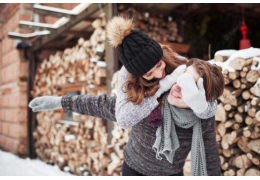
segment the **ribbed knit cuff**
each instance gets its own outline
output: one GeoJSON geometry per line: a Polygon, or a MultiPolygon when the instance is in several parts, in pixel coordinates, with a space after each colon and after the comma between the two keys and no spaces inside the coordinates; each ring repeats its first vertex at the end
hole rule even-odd
{"type": "Polygon", "coordinates": [[[61,102],[62,108],[66,111],[72,111],[72,96],[70,95],[66,95],[61,98],[61,102]]]}

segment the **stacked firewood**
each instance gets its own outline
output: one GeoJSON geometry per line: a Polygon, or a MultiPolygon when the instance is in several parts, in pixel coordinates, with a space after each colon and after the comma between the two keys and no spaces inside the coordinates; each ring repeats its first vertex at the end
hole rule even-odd
{"type": "Polygon", "coordinates": [[[211,60],[211,63],[215,63],[219,66],[223,73],[225,81],[225,88],[223,94],[219,99],[219,103],[215,117],[216,119],[216,139],[219,144],[219,155],[221,162],[221,168],[224,176],[244,176],[260,175],[260,77],[260,57],[249,57],[245,58],[243,54],[246,50],[240,50],[240,55],[233,55],[229,57],[219,54],[215,56],[214,60],[211,60]]]}
{"type": "MultiPolygon", "coordinates": [[[[107,136],[105,120],[73,113],[73,121],[64,120],[60,120],[60,111],[43,111],[37,113],[36,117],[38,124],[34,133],[36,153],[39,158],[44,161],[51,164],[55,164],[59,166],[61,170],[78,175],[108,175],[108,165],[111,161],[109,149],[107,147],[107,136]]],[[[106,64],[104,56],[105,48],[105,31],[102,29],[105,24],[104,19],[97,19],[91,24],[95,29],[89,40],[79,39],[75,47],[65,49],[64,52],[58,52],[54,55],[51,55],[48,60],[44,59],[42,63],[37,68],[33,89],[30,94],[35,98],[46,95],[55,96],[60,96],[60,87],[72,86],[78,84],[82,85],[81,94],[94,95],[98,95],[106,92],[106,64]]]]}
{"type": "Polygon", "coordinates": [[[140,30],[145,33],[149,36],[153,38],[158,42],[166,41],[171,42],[175,42],[182,43],[183,41],[183,37],[178,34],[178,25],[170,16],[166,21],[162,14],[158,16],[157,15],[147,12],[142,12],[132,8],[132,7],[125,4],[121,4],[119,5],[118,6],[118,15],[121,16],[129,18],[133,18],[134,21],[134,25],[136,29],[140,30]]]}

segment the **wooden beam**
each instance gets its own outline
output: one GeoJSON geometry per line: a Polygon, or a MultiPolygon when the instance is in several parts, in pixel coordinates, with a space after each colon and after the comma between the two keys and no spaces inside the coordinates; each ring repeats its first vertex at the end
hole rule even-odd
{"type": "Polygon", "coordinates": [[[72,11],[73,10],[67,10],[59,8],[50,7],[48,6],[38,5],[34,5],[33,9],[34,13],[41,14],[41,15],[45,15],[57,17],[66,17],[70,18],[77,15],[77,13],[72,11]]]}
{"type": "Polygon", "coordinates": [[[40,23],[28,21],[19,21],[19,26],[20,28],[29,29],[34,29],[45,30],[49,30],[51,31],[56,29],[59,28],[52,25],[54,24],[40,23]]]}
{"type": "MultiPolygon", "coordinates": [[[[35,114],[29,106],[27,108],[27,115],[28,113],[27,120],[27,157],[31,158],[32,159],[36,158],[36,154],[35,150],[33,134],[32,133],[34,132],[37,125],[36,118],[36,112],[35,114]]],[[[35,76],[36,70],[36,57],[35,52],[34,52],[30,50],[31,54],[31,58],[28,63],[28,72],[27,76],[28,84],[27,89],[28,87],[27,93],[28,103],[33,99],[32,95],[30,93],[32,89],[33,91],[33,84],[35,76]]]]}
{"type": "MultiPolygon", "coordinates": [[[[50,34],[46,36],[40,38],[35,41],[33,45],[33,50],[35,51],[43,46],[47,43],[53,40],[57,37],[64,32],[68,30],[75,25],[81,21],[95,13],[95,12],[99,10],[98,4],[91,4],[88,8],[83,11],[78,15],[70,19],[70,21],[69,21],[61,26],[61,27],[56,30],[55,30],[50,34]]],[[[104,6],[104,4],[101,5],[104,6]]]]}
{"type": "Polygon", "coordinates": [[[74,35],[74,37],[83,37],[85,39],[89,38],[93,33],[94,32],[89,32],[75,31],[69,31],[65,32],[61,35],[74,35]]]}
{"type": "MultiPolygon", "coordinates": [[[[107,75],[106,80],[107,90],[107,94],[111,95],[111,83],[113,75],[119,68],[118,58],[116,49],[112,47],[113,46],[109,44],[108,41],[105,41],[105,51],[106,65],[107,63],[106,69],[107,75]]],[[[107,3],[104,9],[105,14],[105,18],[107,22],[114,16],[117,14],[117,4],[113,3],[107,3]]],[[[111,133],[114,127],[113,122],[107,120],[103,122],[105,122],[107,131],[108,133],[108,143],[110,143],[112,138],[112,134],[111,133]]]]}
{"type": "Polygon", "coordinates": [[[50,31],[46,30],[42,31],[38,31],[33,33],[28,34],[24,34],[13,32],[8,32],[8,37],[11,38],[18,39],[27,40],[37,36],[44,36],[50,34],[50,31]]]}

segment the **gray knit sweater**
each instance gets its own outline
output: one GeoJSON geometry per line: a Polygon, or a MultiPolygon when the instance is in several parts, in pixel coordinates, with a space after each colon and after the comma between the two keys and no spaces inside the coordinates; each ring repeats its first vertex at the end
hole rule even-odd
{"type": "MultiPolygon", "coordinates": [[[[145,175],[149,175],[164,176],[179,173],[183,168],[186,157],[191,149],[192,136],[193,128],[184,129],[175,125],[177,135],[179,139],[180,147],[176,150],[172,165],[164,156],[161,160],[156,159],[156,154],[152,147],[156,138],[156,129],[144,119],[142,120],[132,127],[129,139],[124,150],[124,160],[131,168],[145,175]]],[[[62,106],[65,111],[73,111],[84,115],[93,116],[113,121],[116,121],[115,114],[115,109],[116,97],[110,97],[105,94],[98,96],[80,95],[76,96],[66,95],[62,97],[62,106]]],[[[203,139],[205,147],[207,170],[208,175],[220,175],[220,161],[218,153],[218,149],[215,132],[215,118],[214,116],[208,119],[202,120],[201,126],[203,139]]]]}

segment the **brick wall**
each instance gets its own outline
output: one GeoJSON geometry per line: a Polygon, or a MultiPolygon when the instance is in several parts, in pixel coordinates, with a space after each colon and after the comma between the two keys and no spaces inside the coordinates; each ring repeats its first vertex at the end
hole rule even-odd
{"type": "MultiPolygon", "coordinates": [[[[32,33],[34,30],[20,29],[19,26],[19,20],[29,21],[33,21],[34,16],[32,8],[34,4],[30,3],[7,3],[3,4],[0,4],[0,148],[22,156],[26,155],[27,151],[26,149],[27,145],[27,104],[28,106],[27,97],[27,81],[21,81],[21,78],[26,77],[28,71],[27,67],[28,65],[26,61],[22,61],[21,52],[15,48],[15,39],[8,38],[8,32],[32,33]]],[[[55,3],[51,4],[41,4],[43,5],[66,9],[72,9],[79,4],[77,3],[55,3]]],[[[40,15],[40,22],[52,24],[59,19],[58,18],[40,15]]],[[[53,54],[57,51],[48,51],[44,50],[39,53],[38,59],[48,58],[49,54],[53,54]]]]}
{"type": "Polygon", "coordinates": [[[2,19],[0,30],[0,40],[1,38],[0,47],[0,114],[0,148],[20,155],[26,155],[27,123],[27,82],[21,82],[19,77],[23,77],[27,76],[27,62],[21,62],[21,53],[15,49],[15,40],[9,38],[7,33],[11,31],[15,32],[19,32],[18,24],[19,20],[30,20],[32,14],[21,10],[21,4],[5,4],[1,6],[0,20],[2,19]]]}

